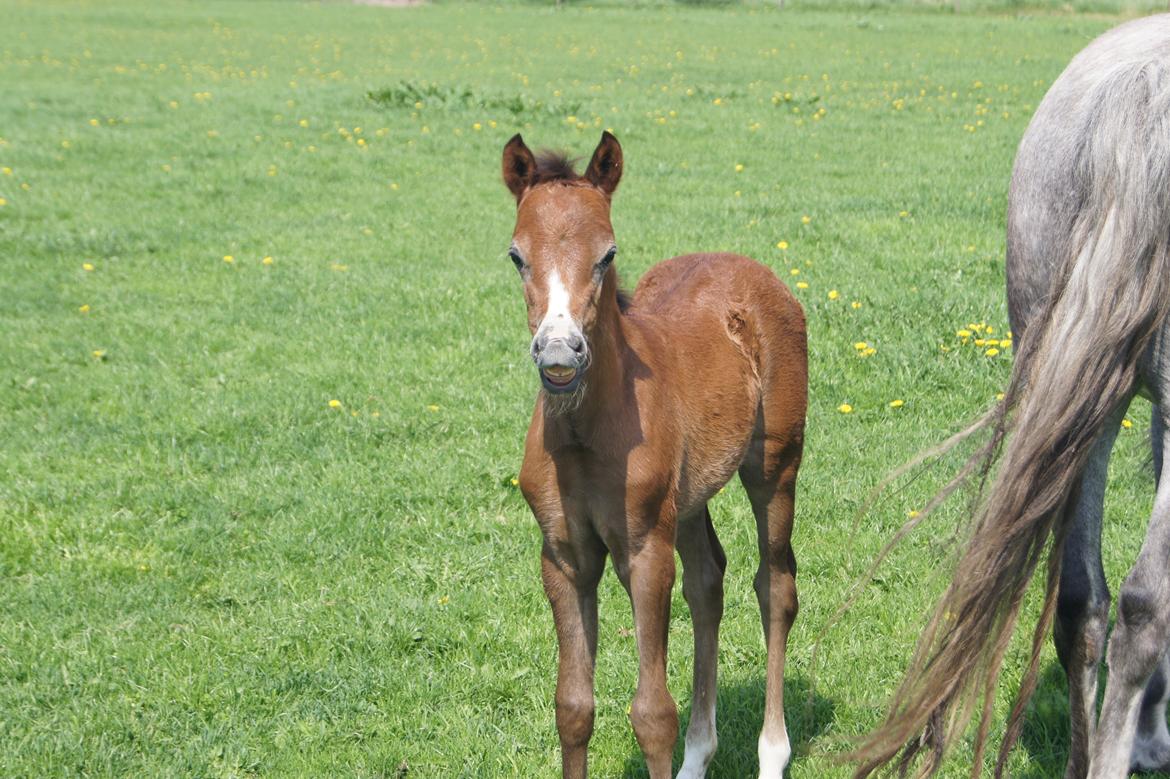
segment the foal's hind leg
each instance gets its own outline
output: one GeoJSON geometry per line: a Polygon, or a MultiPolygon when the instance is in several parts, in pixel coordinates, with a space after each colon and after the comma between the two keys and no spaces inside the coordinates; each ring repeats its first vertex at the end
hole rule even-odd
{"type": "Polygon", "coordinates": [[[1054,639],[1059,658],[1068,678],[1070,715],[1070,748],[1064,779],[1083,779],[1088,769],[1090,744],[1096,721],[1097,680],[1105,643],[1110,601],[1110,596],[1101,561],[1101,524],[1109,458],[1125,408],[1106,422],[1101,436],[1094,446],[1074,492],[1075,500],[1068,508],[1068,533],[1064,542],[1054,639]]]}
{"type": "Polygon", "coordinates": [[[695,643],[691,716],[686,736],[684,761],[677,779],[702,779],[716,750],[716,686],[719,625],[723,611],[723,579],[726,566],[726,557],[714,530],[709,511],[704,505],[701,512],[680,522],[677,531],[676,543],[683,566],[683,592],[691,611],[695,643]]]}
{"type": "MultiPolygon", "coordinates": [[[[1122,586],[1118,600],[1118,617],[1108,648],[1109,675],[1100,719],[1094,736],[1089,775],[1090,779],[1119,779],[1127,774],[1131,766],[1139,717],[1148,684],[1163,659],[1170,636],[1170,580],[1167,563],[1170,558],[1170,479],[1160,474],[1154,506],[1146,537],[1137,561],[1122,586]]],[[[1162,438],[1165,445],[1167,435],[1163,432],[1162,438]]]]}
{"type": "Polygon", "coordinates": [[[759,741],[760,777],[764,779],[780,779],[791,755],[783,708],[783,680],[787,638],[798,611],[795,581],[796,563],[790,542],[793,523],[796,478],[800,460],[802,441],[798,434],[790,437],[768,436],[757,428],[749,453],[738,473],[747,491],[756,517],[760,562],[755,582],[767,648],[766,684],[764,722],[759,741]]]}

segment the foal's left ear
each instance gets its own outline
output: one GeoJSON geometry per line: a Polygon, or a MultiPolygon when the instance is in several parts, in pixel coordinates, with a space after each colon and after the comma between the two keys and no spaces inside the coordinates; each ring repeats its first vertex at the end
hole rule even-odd
{"type": "Polygon", "coordinates": [[[585,178],[591,183],[603,191],[607,196],[611,196],[616,189],[621,178],[623,161],[622,150],[617,138],[608,131],[604,131],[600,142],[593,155],[585,174],[585,178]]]}

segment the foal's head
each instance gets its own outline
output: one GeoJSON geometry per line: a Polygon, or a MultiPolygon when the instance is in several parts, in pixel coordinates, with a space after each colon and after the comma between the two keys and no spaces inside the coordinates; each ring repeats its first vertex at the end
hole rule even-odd
{"type": "Polygon", "coordinates": [[[517,219],[509,254],[522,277],[532,339],[531,354],[538,368],[544,390],[555,395],[577,392],[590,360],[590,340],[595,334],[600,308],[611,300],[617,305],[616,275],[611,266],[617,250],[610,220],[610,200],[622,174],[622,149],[613,135],[605,131],[584,175],[578,175],[565,157],[543,152],[538,160],[517,134],[503,148],[503,180],[517,199],[517,219]]]}

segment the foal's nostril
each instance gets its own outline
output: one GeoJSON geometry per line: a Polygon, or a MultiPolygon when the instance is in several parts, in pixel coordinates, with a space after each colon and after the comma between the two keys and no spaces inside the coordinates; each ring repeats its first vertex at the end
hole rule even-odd
{"type": "Polygon", "coordinates": [[[569,347],[576,353],[579,354],[583,352],[585,348],[585,342],[580,336],[572,335],[567,339],[569,347]]]}

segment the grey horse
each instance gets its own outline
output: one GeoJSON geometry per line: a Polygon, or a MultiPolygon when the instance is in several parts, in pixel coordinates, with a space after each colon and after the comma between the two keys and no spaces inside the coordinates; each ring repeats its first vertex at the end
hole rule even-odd
{"type": "Polygon", "coordinates": [[[883,722],[855,752],[858,778],[892,762],[920,777],[934,774],[948,748],[977,714],[979,720],[972,776],[981,775],[996,683],[1027,585],[1042,561],[1048,574],[1044,607],[1032,637],[1032,656],[1000,747],[995,775],[1002,774],[1038,676],[1040,652],[1053,626],[1057,653],[1069,679],[1071,740],[1065,777],[1121,778],[1130,772],[1170,769],[1166,708],[1170,692],[1170,475],[1162,472],[1170,423],[1170,73],[1170,14],[1129,22],[1097,38],[1072,61],[1043,99],[1020,145],[1011,181],[1007,243],[1007,289],[1010,319],[1019,348],[1010,384],[1000,405],[952,442],[989,427],[989,440],[940,496],[974,473],[992,473],[954,577],[921,638],[911,666],[883,722]],[[1107,465],[1121,421],[1132,399],[1140,393],[1154,403],[1152,439],[1158,490],[1145,542],[1117,597],[1117,623],[1105,649],[1110,597],[1101,562],[1101,535],[1107,465]],[[1109,673],[1099,719],[1096,710],[1098,667],[1105,658],[1109,673]]]}

